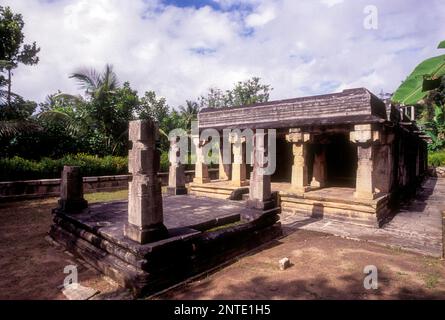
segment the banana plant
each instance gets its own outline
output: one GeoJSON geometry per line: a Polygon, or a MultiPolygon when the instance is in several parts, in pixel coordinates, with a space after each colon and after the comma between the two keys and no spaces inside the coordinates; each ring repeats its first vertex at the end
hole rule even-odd
{"type": "MultiPolygon", "coordinates": [[[[445,76],[445,55],[441,55],[427,59],[420,63],[394,93],[392,100],[395,103],[403,105],[415,105],[421,102],[431,91],[436,89],[440,86],[442,77],[445,76]]],[[[445,40],[438,44],[438,49],[445,49],[445,40]]]]}

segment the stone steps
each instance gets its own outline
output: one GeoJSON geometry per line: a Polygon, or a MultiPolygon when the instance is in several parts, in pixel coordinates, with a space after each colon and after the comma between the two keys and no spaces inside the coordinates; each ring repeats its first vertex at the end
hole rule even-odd
{"type": "Polygon", "coordinates": [[[217,186],[209,184],[200,185],[191,183],[189,186],[189,194],[200,196],[215,198],[222,199],[229,199],[233,191],[237,189],[236,187],[226,186],[217,186]]]}

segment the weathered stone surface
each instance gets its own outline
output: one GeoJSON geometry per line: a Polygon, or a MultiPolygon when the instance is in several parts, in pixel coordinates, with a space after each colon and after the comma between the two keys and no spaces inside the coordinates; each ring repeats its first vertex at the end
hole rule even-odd
{"type": "MultiPolygon", "coordinates": [[[[441,213],[445,208],[445,179],[428,178],[423,184],[414,200],[406,203],[396,212],[393,219],[381,228],[371,227],[365,223],[353,223],[358,221],[347,216],[340,220],[336,215],[324,215],[323,220],[318,217],[312,218],[306,216],[283,211],[281,215],[281,221],[286,232],[292,232],[297,229],[309,230],[336,235],[345,238],[357,239],[402,249],[430,256],[441,257],[443,250],[443,230],[441,213]]],[[[351,190],[349,193],[339,192],[348,200],[354,200],[351,190]]],[[[308,193],[322,193],[323,189],[308,193]]]]}
{"type": "Polygon", "coordinates": [[[250,212],[257,214],[257,210],[248,210],[243,202],[237,202],[189,196],[166,196],[164,200],[166,209],[165,222],[169,229],[168,238],[155,242],[141,244],[124,237],[121,230],[126,221],[126,202],[91,205],[90,212],[74,215],[56,214],[50,233],[51,237],[75,254],[120,284],[130,289],[136,296],[157,291],[179,282],[192,275],[202,272],[281,235],[281,226],[275,222],[279,219],[276,211],[265,215],[259,214],[256,220],[246,223],[233,225],[234,222],[239,222],[241,213],[250,212]],[[222,226],[232,224],[226,228],[222,228],[215,231],[207,231],[213,228],[222,226]]]}
{"type": "Polygon", "coordinates": [[[80,211],[88,207],[88,203],[83,196],[83,181],[82,177],[80,173],[80,168],[72,166],[65,166],[62,173],[61,188],[61,194],[59,202],[59,208],[64,211],[71,212],[80,211]]]}
{"type": "Polygon", "coordinates": [[[71,284],[62,290],[62,293],[66,296],[68,300],[88,300],[95,296],[95,295],[99,293],[99,291],[95,290],[95,289],[83,286],[79,284],[71,284]]]}
{"type": "Polygon", "coordinates": [[[289,129],[289,133],[286,137],[286,140],[292,144],[293,158],[292,175],[291,180],[292,188],[297,192],[305,193],[309,189],[308,183],[309,181],[307,163],[306,159],[307,157],[307,143],[310,139],[310,135],[301,133],[299,129],[289,129]]]}
{"type": "Polygon", "coordinates": [[[232,151],[231,150],[231,145],[228,138],[223,136],[220,140],[219,151],[219,180],[222,181],[226,181],[231,180],[231,169],[232,171],[231,164],[232,154],[231,152],[228,154],[224,154],[224,145],[230,145],[230,147],[228,151],[232,151]]]}
{"type": "Polygon", "coordinates": [[[358,155],[358,162],[356,180],[356,189],[354,194],[356,198],[369,199],[374,199],[376,194],[375,193],[373,174],[374,167],[373,166],[373,155],[374,147],[371,143],[367,145],[357,145],[358,155]]]}
{"type": "Polygon", "coordinates": [[[174,195],[186,194],[187,190],[185,186],[186,181],[185,174],[185,170],[183,164],[180,163],[178,158],[179,154],[179,148],[177,143],[176,136],[175,139],[170,140],[170,148],[169,157],[170,161],[169,174],[169,179],[168,186],[167,190],[169,194],[174,195]]]}
{"type": "Polygon", "coordinates": [[[291,266],[290,259],[286,257],[284,258],[279,260],[279,269],[283,271],[287,269],[291,266]]]}
{"type": "Polygon", "coordinates": [[[132,143],[132,147],[129,152],[129,170],[132,174],[132,179],[129,183],[128,222],[124,227],[124,234],[130,239],[142,244],[161,239],[167,236],[167,231],[163,223],[162,190],[157,174],[159,167],[159,153],[156,148],[157,133],[158,129],[156,124],[150,120],[139,120],[130,122],[129,129],[129,138],[132,143]]]}
{"type": "Polygon", "coordinates": [[[210,182],[208,168],[207,164],[205,164],[203,151],[202,148],[204,144],[204,142],[200,140],[199,136],[194,136],[192,139],[196,149],[196,154],[195,173],[195,177],[193,180],[194,183],[202,184],[210,182]]]}
{"type": "Polygon", "coordinates": [[[204,109],[199,113],[198,118],[200,129],[209,128],[224,128],[228,127],[241,128],[280,128],[293,127],[303,125],[317,125],[331,123],[345,123],[376,122],[387,117],[385,104],[379,99],[367,90],[363,88],[345,90],[340,93],[300,98],[262,103],[250,106],[243,106],[239,108],[204,109]]]}
{"type": "Polygon", "coordinates": [[[271,198],[271,175],[266,174],[265,170],[267,166],[266,155],[268,147],[267,144],[267,137],[263,134],[257,133],[254,135],[253,162],[253,169],[252,176],[250,180],[250,188],[249,199],[247,203],[248,206],[256,209],[265,210],[273,208],[275,205],[271,198]]]}
{"type": "Polygon", "coordinates": [[[246,139],[243,137],[236,135],[238,134],[234,134],[229,137],[229,142],[232,144],[233,158],[231,177],[231,182],[233,186],[238,187],[242,187],[248,185],[247,181],[246,154],[245,146],[246,139]]]}

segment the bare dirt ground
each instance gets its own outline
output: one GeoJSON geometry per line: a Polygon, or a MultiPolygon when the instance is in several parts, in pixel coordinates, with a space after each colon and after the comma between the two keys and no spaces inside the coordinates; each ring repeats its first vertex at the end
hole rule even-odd
{"type": "MultiPolygon", "coordinates": [[[[364,242],[359,242],[305,230],[297,230],[288,236],[269,245],[208,276],[179,287],[162,294],[154,299],[391,299],[423,299],[428,298],[445,299],[445,282],[444,261],[364,242]],[[378,290],[365,290],[363,286],[364,273],[363,268],[367,265],[375,265],[378,269],[378,290]],[[289,257],[292,263],[291,267],[283,272],[278,269],[278,260],[284,257],[289,257]]],[[[62,272],[66,265],[78,265],[80,284],[99,290],[102,298],[125,298],[121,290],[97,272],[88,268],[59,248],[50,244],[45,238],[51,223],[50,211],[55,205],[57,199],[48,199],[0,205],[0,299],[66,299],[60,290],[66,275],[62,272]]],[[[114,197],[122,199],[122,194],[111,195],[106,198],[88,195],[90,201],[110,200],[114,197]]]]}
{"type": "Polygon", "coordinates": [[[88,268],[58,247],[51,245],[45,238],[51,224],[51,209],[56,206],[56,199],[47,199],[0,205],[0,299],[36,299],[40,300],[55,299],[67,299],[62,292],[63,281],[68,274],[64,274],[64,268],[68,265],[76,265],[78,269],[78,278],[81,285],[94,288],[103,293],[111,293],[116,290],[116,286],[108,281],[97,272],[88,268]]]}
{"type": "Polygon", "coordinates": [[[445,281],[444,262],[440,260],[372,244],[345,239],[312,231],[298,230],[287,237],[269,244],[267,248],[240,259],[235,263],[207,277],[182,286],[160,295],[155,299],[445,299],[445,281]],[[363,283],[365,276],[363,268],[368,265],[375,265],[378,270],[378,290],[365,290],[363,283]],[[280,272],[277,262],[284,257],[289,257],[293,265],[288,269],[280,272]]]}

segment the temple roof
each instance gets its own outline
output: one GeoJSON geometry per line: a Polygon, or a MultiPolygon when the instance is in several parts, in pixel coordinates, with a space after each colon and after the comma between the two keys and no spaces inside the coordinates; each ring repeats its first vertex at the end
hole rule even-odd
{"type": "Polygon", "coordinates": [[[349,124],[381,122],[387,120],[386,106],[381,100],[365,88],[358,88],[354,89],[348,89],[338,93],[329,94],[274,101],[244,106],[225,108],[204,108],[198,115],[199,129],[212,128],[218,129],[229,128],[274,128],[295,127],[319,125],[349,124]]]}

